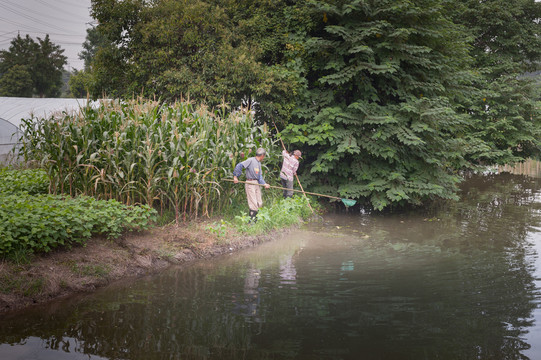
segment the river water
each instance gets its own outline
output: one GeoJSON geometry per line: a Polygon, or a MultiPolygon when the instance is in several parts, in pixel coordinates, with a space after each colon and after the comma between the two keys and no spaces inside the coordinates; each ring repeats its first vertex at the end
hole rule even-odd
{"type": "Polygon", "coordinates": [[[103,288],[90,295],[75,297],[0,318],[0,359],[335,359],[541,359],[541,262],[538,255],[541,251],[541,184],[539,178],[507,174],[490,174],[469,179],[464,183],[461,202],[441,204],[436,208],[389,215],[365,214],[332,214],[282,238],[240,253],[169,269],[161,274],[103,288]]]}

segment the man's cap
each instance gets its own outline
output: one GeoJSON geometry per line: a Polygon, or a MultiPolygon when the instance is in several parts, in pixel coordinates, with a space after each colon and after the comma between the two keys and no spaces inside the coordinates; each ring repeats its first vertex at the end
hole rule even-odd
{"type": "Polygon", "coordinates": [[[302,158],[301,154],[302,156],[302,154],[300,150],[295,150],[293,153],[294,156],[299,156],[297,157],[302,158]]]}

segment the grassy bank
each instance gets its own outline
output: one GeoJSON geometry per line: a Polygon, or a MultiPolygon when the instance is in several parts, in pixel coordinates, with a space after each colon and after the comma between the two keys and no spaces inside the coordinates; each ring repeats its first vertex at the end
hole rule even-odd
{"type": "Polygon", "coordinates": [[[257,224],[250,224],[244,214],[232,219],[215,218],[206,220],[195,220],[179,225],[173,224],[151,228],[144,231],[123,233],[121,237],[113,238],[94,236],[86,240],[83,245],[74,244],[68,248],[57,248],[49,252],[0,259],[0,314],[13,311],[75,293],[92,291],[113,281],[154,273],[174,264],[180,264],[198,259],[206,259],[244,249],[281,236],[293,226],[300,224],[311,216],[311,212],[302,198],[277,201],[261,211],[257,224]]]}

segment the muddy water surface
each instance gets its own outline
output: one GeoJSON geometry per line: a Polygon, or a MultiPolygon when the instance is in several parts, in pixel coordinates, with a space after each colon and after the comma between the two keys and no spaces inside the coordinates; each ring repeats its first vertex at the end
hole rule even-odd
{"type": "Polygon", "coordinates": [[[472,178],[464,184],[462,201],[434,209],[390,215],[356,214],[329,215],[284,238],[238,254],[170,269],[158,275],[102,289],[93,294],[47,305],[0,319],[0,359],[396,359],[541,359],[541,263],[537,254],[541,251],[541,184],[539,179],[518,175],[503,174],[472,178]]]}

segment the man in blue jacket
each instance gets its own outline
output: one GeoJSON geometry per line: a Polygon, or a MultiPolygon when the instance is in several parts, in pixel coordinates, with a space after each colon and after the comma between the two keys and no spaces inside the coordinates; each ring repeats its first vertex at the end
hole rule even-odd
{"type": "Polygon", "coordinates": [[[234,183],[238,183],[238,178],[242,173],[242,169],[246,169],[246,183],[245,187],[251,218],[255,223],[258,211],[262,204],[261,190],[258,184],[265,185],[266,189],[270,188],[270,185],[266,184],[263,178],[261,162],[264,158],[266,154],[266,150],[259,148],[256,152],[255,156],[237,164],[233,172],[234,178],[234,183]]]}

